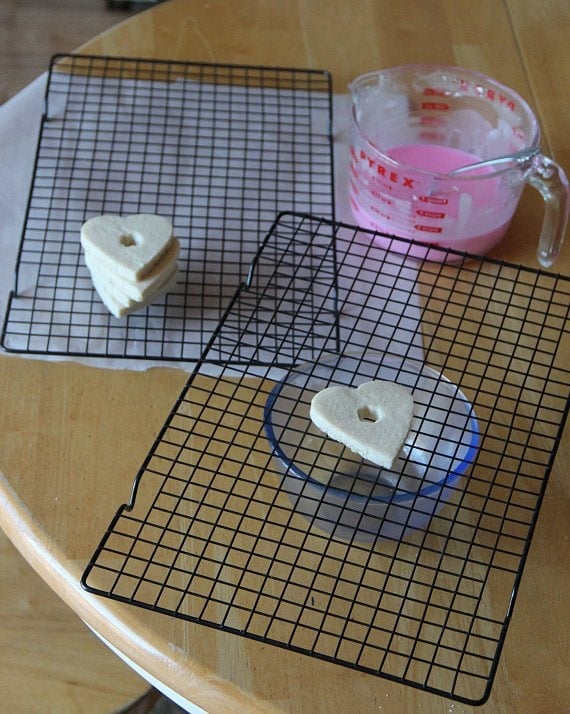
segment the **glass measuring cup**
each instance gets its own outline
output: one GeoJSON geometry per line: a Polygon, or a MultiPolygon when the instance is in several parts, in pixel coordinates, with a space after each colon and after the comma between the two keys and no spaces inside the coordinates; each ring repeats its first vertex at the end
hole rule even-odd
{"type": "MultiPolygon", "coordinates": [[[[350,201],[353,214],[359,225],[387,234],[413,239],[424,244],[411,250],[414,256],[445,259],[445,253],[429,250],[429,246],[442,246],[483,255],[500,242],[509,226],[525,184],[533,185],[541,194],[545,203],[545,213],[538,249],[538,260],[545,267],[552,265],[561,247],[568,219],[569,191],[568,179],[560,166],[542,154],[539,147],[540,131],[537,120],[527,103],[511,89],[479,73],[456,67],[421,65],[409,65],[361,75],[350,86],[353,104],[350,155],[350,201]]],[[[404,250],[404,246],[380,237],[376,240],[394,250],[404,250]]]]}

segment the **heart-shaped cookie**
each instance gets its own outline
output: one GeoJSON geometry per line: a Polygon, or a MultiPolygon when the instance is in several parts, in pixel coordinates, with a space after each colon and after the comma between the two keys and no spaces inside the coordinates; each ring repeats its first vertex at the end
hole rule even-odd
{"type": "Polygon", "coordinates": [[[172,274],[165,279],[161,284],[157,286],[152,294],[141,300],[134,300],[123,293],[119,292],[113,292],[108,283],[104,280],[95,272],[91,273],[92,282],[100,298],[107,308],[115,317],[120,318],[148,305],[153,300],[175,286],[177,269],[172,274]]]}
{"type": "Polygon", "coordinates": [[[128,280],[137,281],[144,277],[167,250],[174,239],[172,225],[169,220],[161,216],[150,214],[137,214],[125,217],[110,215],[102,215],[91,218],[81,227],[81,242],[86,254],[102,269],[108,271],[128,280]]]}
{"type": "Polygon", "coordinates": [[[99,262],[93,260],[90,253],[85,253],[85,262],[93,279],[97,278],[99,283],[105,283],[109,291],[117,295],[136,302],[141,302],[152,296],[160,286],[164,284],[173,274],[177,269],[177,263],[180,247],[178,240],[174,239],[160,258],[144,276],[138,281],[128,280],[108,270],[102,270],[99,262]]]}
{"type": "Polygon", "coordinates": [[[328,436],[345,445],[352,451],[384,468],[391,468],[409,432],[413,413],[414,404],[411,389],[397,383],[383,380],[374,380],[362,384],[356,388],[339,385],[334,385],[318,392],[311,401],[310,416],[314,424],[328,436]]]}

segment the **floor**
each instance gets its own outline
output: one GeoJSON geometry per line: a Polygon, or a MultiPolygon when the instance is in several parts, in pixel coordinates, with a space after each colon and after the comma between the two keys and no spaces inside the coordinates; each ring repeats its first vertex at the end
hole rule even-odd
{"type": "MultiPolygon", "coordinates": [[[[119,711],[146,692],[148,686],[101,643],[35,574],[0,531],[0,673],[1,711],[13,714],[105,714],[119,711]]],[[[0,0],[0,105],[48,68],[52,54],[73,50],[92,37],[144,8],[149,2],[131,3],[95,0],[0,0]]],[[[130,712],[176,711],[153,702],[151,707],[141,705],[130,712]]]]}
{"type": "Polygon", "coordinates": [[[4,102],[48,67],[51,56],[56,53],[73,51],[87,40],[148,6],[148,2],[112,2],[106,0],[21,0],[0,0],[0,103],[4,102]],[[129,6],[124,9],[118,9],[122,5],[129,6]]]}

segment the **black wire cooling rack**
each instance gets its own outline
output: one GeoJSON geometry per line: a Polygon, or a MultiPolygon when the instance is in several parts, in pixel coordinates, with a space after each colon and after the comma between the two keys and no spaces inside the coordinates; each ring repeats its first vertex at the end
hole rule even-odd
{"type": "Polygon", "coordinates": [[[60,355],[196,361],[229,300],[242,279],[262,239],[279,211],[306,211],[333,218],[332,113],[330,76],[326,72],[297,69],[216,65],[74,55],[55,56],[50,67],[33,180],[17,263],[14,289],[10,296],[2,334],[2,347],[9,352],[60,355]],[[122,320],[113,319],[96,295],[81,254],[79,236],[82,223],[92,216],[105,213],[125,215],[142,212],[159,213],[171,219],[181,246],[177,287],[153,305],[122,320]]]}
{"type": "MultiPolygon", "coordinates": [[[[251,266],[248,280],[237,292],[137,476],[130,504],[121,505],[84,573],[83,586],[93,593],[265,642],[439,694],[464,703],[482,703],[489,696],[545,489],[569,407],[569,278],[500,262],[434,250],[430,258],[454,257],[459,263],[413,260],[405,254],[411,244],[394,238],[392,253],[375,244],[373,233],[306,215],[280,215],[251,266]],[[479,444],[471,468],[449,486],[445,505],[426,525],[393,538],[375,538],[368,519],[369,538],[334,529],[343,507],[327,523],[328,488],[318,489],[284,470],[267,438],[263,420],[275,386],[303,364],[316,373],[316,362],[354,353],[357,367],[373,377],[389,356],[423,364],[459,388],[476,412],[479,444]]],[[[281,416],[286,422],[295,408],[294,392],[281,416]]]]}

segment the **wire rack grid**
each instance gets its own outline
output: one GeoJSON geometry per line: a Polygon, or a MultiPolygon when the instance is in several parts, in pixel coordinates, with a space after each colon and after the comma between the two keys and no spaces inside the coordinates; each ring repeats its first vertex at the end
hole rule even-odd
{"type": "Polygon", "coordinates": [[[194,361],[199,357],[228,300],[244,277],[262,239],[280,210],[306,211],[333,218],[332,115],[330,74],[315,70],[219,65],[73,55],[54,56],[49,74],[33,179],[17,262],[15,281],[2,330],[2,347],[9,352],[79,356],[194,361]],[[169,217],[181,244],[178,285],[150,307],[119,320],[112,317],[98,298],[83,260],[79,239],[81,224],[90,217],[106,213],[124,215],[147,212],[169,217]]]}
{"type": "MultiPolygon", "coordinates": [[[[236,294],[209,345],[137,476],[131,502],[120,507],[84,573],[83,586],[91,592],[244,636],[469,703],[482,704],[490,693],[538,514],[569,407],[569,278],[499,262],[455,254],[456,264],[408,259],[405,252],[411,244],[395,238],[391,253],[374,243],[374,233],[304,215],[280,215],[254,262],[248,281],[236,294]],[[368,538],[360,538],[359,528],[337,528],[350,506],[346,500],[330,512],[330,489],[305,482],[281,464],[267,436],[267,409],[277,386],[303,364],[315,374],[323,361],[351,353],[357,368],[374,377],[388,356],[428,365],[441,379],[457,385],[476,411],[479,444],[471,468],[447,487],[446,501],[432,519],[429,499],[440,499],[441,492],[427,496],[427,524],[406,529],[396,538],[375,536],[373,519],[367,519],[368,538]]],[[[306,396],[300,390],[297,405],[293,396],[279,417],[301,444],[303,430],[291,415],[306,396]]],[[[376,528],[391,518],[389,510],[377,518],[376,528]]],[[[300,449],[293,456],[306,468],[300,449]]]]}

